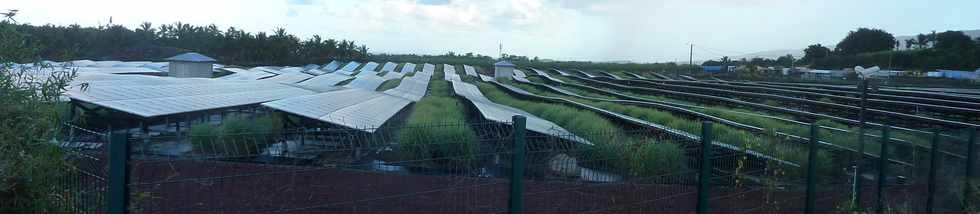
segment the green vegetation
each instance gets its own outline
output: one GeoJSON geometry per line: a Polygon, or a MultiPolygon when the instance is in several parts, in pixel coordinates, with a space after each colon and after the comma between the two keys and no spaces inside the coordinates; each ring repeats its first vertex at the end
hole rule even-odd
{"type": "Polygon", "coordinates": [[[223,30],[214,25],[196,26],[186,23],[165,24],[156,27],[147,22],[134,29],[129,29],[121,25],[110,25],[90,27],[84,27],[76,25],[66,26],[45,25],[37,26],[26,24],[15,25],[18,31],[29,35],[32,44],[41,44],[39,51],[40,58],[58,61],[78,59],[97,59],[111,56],[115,60],[133,61],[158,60],[175,55],[185,50],[195,50],[203,54],[219,59],[225,64],[232,64],[248,66],[257,65],[301,65],[311,63],[322,64],[334,59],[360,60],[368,57],[368,48],[363,45],[358,45],[349,40],[324,39],[317,35],[305,40],[288,33],[281,27],[270,33],[263,32],[251,33],[233,27],[223,30]]]}
{"type": "MultiPolygon", "coordinates": [[[[693,134],[699,134],[702,130],[699,122],[683,118],[679,118],[668,112],[659,111],[654,109],[602,101],[595,101],[567,96],[543,90],[536,86],[521,83],[509,82],[510,85],[513,85],[535,94],[546,96],[563,98],[588,105],[623,114],[646,121],[663,125],[675,129],[687,132],[693,134]]],[[[781,159],[803,164],[806,158],[805,153],[798,152],[800,145],[792,145],[788,142],[783,142],[779,139],[773,136],[765,135],[756,135],[744,130],[739,130],[728,126],[718,125],[713,128],[714,138],[720,142],[732,144],[752,149],[781,159]]],[[[829,166],[829,159],[823,150],[817,155],[820,155],[820,159],[824,164],[819,164],[822,166],[829,166]]],[[[819,167],[821,171],[829,170],[829,167],[819,167]]],[[[804,135],[799,136],[805,136],[809,135],[807,131],[804,135]]]]}
{"type": "Polygon", "coordinates": [[[595,146],[584,151],[581,158],[592,161],[582,164],[592,167],[609,167],[617,171],[625,171],[638,176],[653,176],[659,173],[683,169],[686,165],[682,154],[676,153],[681,150],[676,144],[669,142],[657,142],[650,138],[632,134],[620,129],[618,125],[595,113],[565,105],[536,102],[518,99],[511,96],[491,85],[483,82],[476,82],[481,92],[493,102],[518,108],[553,122],[571,132],[592,142],[595,146]]]}
{"type": "Polygon", "coordinates": [[[406,151],[401,155],[404,160],[425,160],[421,164],[425,166],[444,168],[469,167],[475,164],[475,145],[478,141],[475,133],[465,123],[466,119],[464,104],[450,94],[450,87],[449,82],[443,80],[443,72],[435,72],[428,89],[429,94],[414,104],[405,122],[405,127],[398,132],[399,142],[406,151]]]}
{"type": "Polygon", "coordinates": [[[189,138],[195,150],[201,154],[212,155],[237,156],[256,155],[261,153],[263,149],[274,143],[276,138],[282,132],[282,123],[281,118],[273,115],[266,115],[257,117],[253,119],[244,116],[236,115],[232,115],[223,119],[220,125],[214,125],[206,123],[196,124],[191,126],[189,138]]]}
{"type": "Polygon", "coordinates": [[[79,196],[65,194],[62,184],[66,175],[75,169],[69,168],[68,155],[54,144],[61,128],[60,122],[64,120],[65,108],[59,108],[60,103],[58,98],[75,75],[71,72],[37,77],[37,84],[19,84],[34,78],[27,73],[37,72],[32,69],[14,68],[11,62],[16,61],[29,61],[37,59],[35,44],[25,42],[27,36],[17,31],[15,26],[3,20],[0,24],[0,100],[4,101],[0,108],[0,213],[59,213],[64,212],[59,206],[69,197],[79,196]]]}
{"type": "Polygon", "coordinates": [[[383,91],[391,89],[397,87],[401,82],[401,78],[397,78],[399,79],[392,79],[384,81],[376,90],[377,91],[383,91]]]}

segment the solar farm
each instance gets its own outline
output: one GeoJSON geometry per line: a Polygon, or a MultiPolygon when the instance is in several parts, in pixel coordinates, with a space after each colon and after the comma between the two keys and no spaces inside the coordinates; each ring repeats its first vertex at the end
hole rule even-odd
{"type": "MultiPolygon", "coordinates": [[[[111,186],[113,160],[112,151],[124,153],[126,200],[133,209],[153,213],[225,211],[230,212],[385,213],[415,210],[426,213],[492,213],[522,211],[530,213],[649,213],[734,212],[738,213],[837,212],[855,207],[866,209],[904,209],[916,214],[929,208],[955,213],[969,209],[969,186],[977,167],[976,130],[980,125],[980,94],[899,88],[785,83],[705,79],[648,71],[610,71],[576,68],[513,67],[512,75],[502,77],[493,66],[415,62],[331,61],[320,65],[243,67],[214,64],[215,78],[167,78],[167,62],[80,61],[44,62],[52,67],[30,69],[37,76],[70,71],[77,75],[64,94],[71,122],[62,147],[78,149],[100,160],[94,163],[109,166],[86,169],[96,177],[74,182],[111,186]]],[[[80,196],[72,207],[94,203],[80,196]]],[[[95,213],[108,208],[95,206],[95,213]]]]}

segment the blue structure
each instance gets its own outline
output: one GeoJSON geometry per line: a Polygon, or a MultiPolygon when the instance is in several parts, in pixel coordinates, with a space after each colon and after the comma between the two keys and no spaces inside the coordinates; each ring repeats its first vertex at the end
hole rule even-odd
{"type": "Polygon", "coordinates": [[[928,72],[926,76],[933,77],[940,77],[954,79],[962,79],[975,80],[980,78],[980,70],[974,71],[947,70],[939,69],[935,72],[928,72]]]}
{"type": "Polygon", "coordinates": [[[723,71],[723,67],[726,67],[724,66],[702,66],[704,72],[721,72],[723,71]]]}

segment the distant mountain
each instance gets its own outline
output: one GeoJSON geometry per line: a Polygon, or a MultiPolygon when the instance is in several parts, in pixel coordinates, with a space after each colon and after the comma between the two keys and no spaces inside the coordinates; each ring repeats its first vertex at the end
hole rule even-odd
{"type": "Polygon", "coordinates": [[[757,52],[743,55],[729,57],[733,60],[740,60],[743,58],[747,59],[758,58],[768,58],[775,59],[781,56],[789,55],[793,55],[793,57],[798,59],[804,56],[803,49],[785,49],[781,50],[773,50],[757,52]]]}
{"type": "MultiPolygon", "coordinates": [[[[788,54],[792,54],[796,58],[798,59],[804,56],[803,49],[784,49],[782,50],[773,50],[763,51],[742,55],[735,56],[731,56],[731,59],[735,60],[739,60],[743,58],[750,59],[757,57],[775,59],[781,56],[784,56],[788,54]]],[[[901,49],[904,49],[905,45],[905,40],[912,38],[913,40],[916,35],[908,35],[906,36],[896,36],[896,40],[900,42],[901,49]]],[[[980,29],[976,30],[963,30],[964,34],[965,34],[973,38],[980,38],[980,29]]],[[[824,44],[824,46],[833,49],[836,44],[824,44]]],[[[942,31],[937,31],[938,33],[942,31]]]]}

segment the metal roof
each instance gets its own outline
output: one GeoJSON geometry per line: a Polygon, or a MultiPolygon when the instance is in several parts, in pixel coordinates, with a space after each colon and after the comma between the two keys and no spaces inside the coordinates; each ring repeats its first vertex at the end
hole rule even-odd
{"type": "Polygon", "coordinates": [[[509,61],[505,60],[501,60],[503,61],[499,61],[493,65],[496,67],[516,67],[516,65],[515,65],[509,61]]]}
{"type": "Polygon", "coordinates": [[[168,58],[164,60],[171,61],[192,62],[216,62],[218,61],[214,59],[195,52],[190,52],[182,54],[181,54],[168,58]]]}

